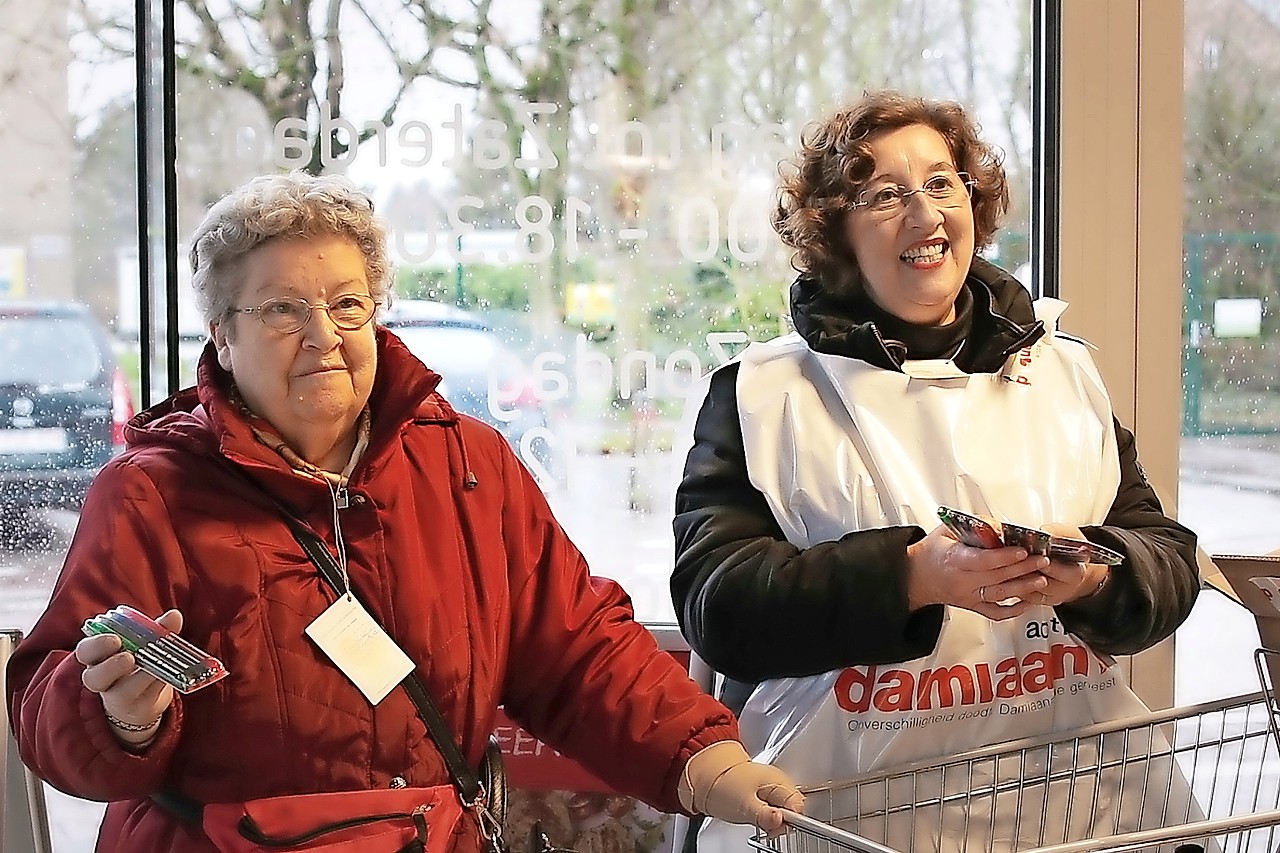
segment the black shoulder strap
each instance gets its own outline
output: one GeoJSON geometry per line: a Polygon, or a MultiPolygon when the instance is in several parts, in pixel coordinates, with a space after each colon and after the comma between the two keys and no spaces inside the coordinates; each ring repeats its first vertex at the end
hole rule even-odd
{"type": "MultiPolygon", "coordinates": [[[[476,804],[481,791],[481,782],[469,766],[454,738],[446,720],[435,706],[420,679],[411,671],[401,683],[442,754],[454,783],[468,808],[476,804]]],[[[345,592],[341,568],[321,538],[277,502],[277,507],[306,554],[317,567],[325,581],[340,595],[345,592]]],[[[152,794],[151,799],[186,823],[200,826],[203,804],[173,791],[164,790],[152,794]]],[[[498,770],[490,784],[500,789],[485,793],[497,798],[492,805],[497,807],[498,827],[505,812],[505,791],[501,774],[498,770]]],[[[500,755],[496,755],[492,744],[486,754],[492,772],[500,765],[500,755]]]]}
{"type": "MultiPolygon", "coordinates": [[[[421,681],[414,672],[410,672],[399,685],[406,691],[443,756],[452,778],[461,793],[465,805],[470,806],[475,803],[481,792],[481,786],[477,775],[472,771],[460,749],[446,720],[434,704],[421,681]]],[[[308,556],[317,567],[325,581],[340,595],[345,592],[341,568],[325,543],[315,532],[282,508],[282,513],[294,536],[308,556]]],[[[359,601],[359,597],[353,589],[348,591],[359,601]]]]}
{"type": "MultiPolygon", "coordinates": [[[[432,701],[425,687],[413,671],[399,685],[405,690],[440,751],[464,805],[475,809],[481,820],[482,832],[497,849],[500,838],[506,803],[505,784],[501,768],[501,754],[492,738],[485,754],[485,766],[488,786],[496,790],[486,791],[475,772],[469,766],[447,722],[432,701]],[[482,795],[488,796],[488,801],[480,802],[482,795]]],[[[340,595],[346,592],[341,568],[322,539],[273,496],[266,492],[236,465],[228,465],[229,471],[247,482],[279,511],[295,538],[328,584],[340,595]]],[[[178,793],[166,790],[153,793],[151,799],[186,823],[200,826],[203,805],[178,793]]],[[[360,600],[354,590],[349,590],[352,596],[360,600]]]]}

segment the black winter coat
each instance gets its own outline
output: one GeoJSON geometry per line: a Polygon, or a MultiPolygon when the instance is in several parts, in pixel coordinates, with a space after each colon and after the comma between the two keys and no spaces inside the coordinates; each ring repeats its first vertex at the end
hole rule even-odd
{"type": "MultiPolygon", "coordinates": [[[[712,667],[730,678],[723,698],[738,711],[750,684],[771,678],[811,675],[849,666],[901,662],[930,654],[937,642],[944,610],[940,604],[909,611],[906,585],[907,547],[927,533],[915,525],[850,532],[838,540],[800,549],[788,542],[762,495],[748,480],[736,395],[737,363],[716,372],[695,425],[694,441],[677,494],[674,523],[676,558],[671,584],[677,618],[692,648],[712,667]]],[[[1096,596],[1056,608],[1064,627],[1102,653],[1137,653],[1169,635],[1188,616],[1199,589],[1195,535],[1166,516],[1139,463],[1133,434],[1115,422],[1121,478],[1117,496],[1102,525],[1083,527],[1086,538],[1125,554],[1125,563],[1112,569],[1112,581],[1096,596]]],[[[1009,355],[1043,335],[1026,290],[1008,274],[978,257],[967,281],[972,325],[954,362],[969,373],[998,371],[1009,355]]],[[[800,279],[792,287],[792,312],[797,330],[816,351],[859,359],[884,369],[898,370],[907,347],[887,338],[870,318],[876,313],[863,298],[835,295],[812,280],[800,279]]]]}

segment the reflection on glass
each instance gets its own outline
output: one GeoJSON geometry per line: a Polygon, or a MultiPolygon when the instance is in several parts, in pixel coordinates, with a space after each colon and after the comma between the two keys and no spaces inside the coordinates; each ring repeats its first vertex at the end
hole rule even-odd
{"type": "MultiPolygon", "coordinates": [[[[186,14],[196,6],[178,2],[178,228],[184,236],[212,200],[254,173],[285,169],[345,172],[370,190],[393,227],[399,298],[443,303],[472,314],[487,330],[473,333],[402,329],[443,377],[460,408],[497,424],[530,466],[596,571],[624,581],[645,620],[669,620],[670,502],[681,461],[676,435],[686,398],[697,379],[754,340],[774,336],[786,327],[786,291],[794,272],[768,224],[778,161],[794,147],[803,122],[869,87],[890,86],[961,100],[1004,151],[1015,207],[990,254],[1010,270],[1026,262],[1030,160],[1030,1],[824,3],[824,37],[817,40],[786,5],[642,2],[617,19],[597,3],[573,7],[508,0],[487,6],[487,19],[465,3],[426,26],[403,4],[389,0],[342,7],[336,39],[325,43],[325,21],[300,18],[281,5],[230,7],[220,16],[186,14]],[[501,346],[483,380],[455,354],[501,346]]],[[[52,175],[77,189],[62,229],[68,268],[56,288],[85,302],[117,336],[118,358],[138,400],[137,275],[130,10],[103,0],[76,3],[69,30],[49,40],[53,72],[71,91],[60,124],[32,131],[43,159],[24,173],[52,175]]],[[[204,333],[182,269],[179,277],[178,330],[183,382],[191,380],[204,333]]]]}

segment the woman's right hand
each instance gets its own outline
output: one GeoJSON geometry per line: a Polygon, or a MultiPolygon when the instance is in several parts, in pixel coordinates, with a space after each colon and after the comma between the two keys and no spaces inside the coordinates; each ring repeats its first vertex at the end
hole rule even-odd
{"type": "MultiPolygon", "coordinates": [[[[84,688],[99,695],[113,733],[124,744],[136,747],[149,743],[155,736],[165,711],[173,701],[174,689],[138,668],[133,654],[123,649],[121,639],[113,634],[103,634],[83,638],[75,647],[76,660],[85,665],[81,678],[84,688]]],[[[183,619],[180,611],[170,610],[157,618],[158,622],[176,633],[182,629],[183,619]]]]}
{"type": "Polygon", "coordinates": [[[1036,604],[1048,581],[1039,571],[1048,567],[1048,558],[1042,555],[1029,555],[1025,549],[1018,547],[984,549],[968,546],[956,540],[945,526],[939,525],[923,539],[908,546],[908,599],[911,610],[932,604],[945,604],[965,608],[997,621],[1017,617],[1036,604]]]}

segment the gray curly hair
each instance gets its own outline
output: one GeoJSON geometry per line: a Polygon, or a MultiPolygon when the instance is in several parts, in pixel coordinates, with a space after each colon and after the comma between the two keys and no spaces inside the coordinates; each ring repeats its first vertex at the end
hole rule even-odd
{"type": "Polygon", "coordinates": [[[193,234],[189,255],[195,299],[206,324],[219,324],[231,317],[242,285],[238,272],[241,261],[254,249],[275,238],[304,238],[335,235],[352,239],[364,256],[371,297],[385,305],[390,295],[392,270],[387,250],[387,227],[382,219],[374,214],[372,200],[347,179],[339,176],[316,176],[297,172],[288,174],[259,176],[224,196],[213,205],[193,234]]]}

